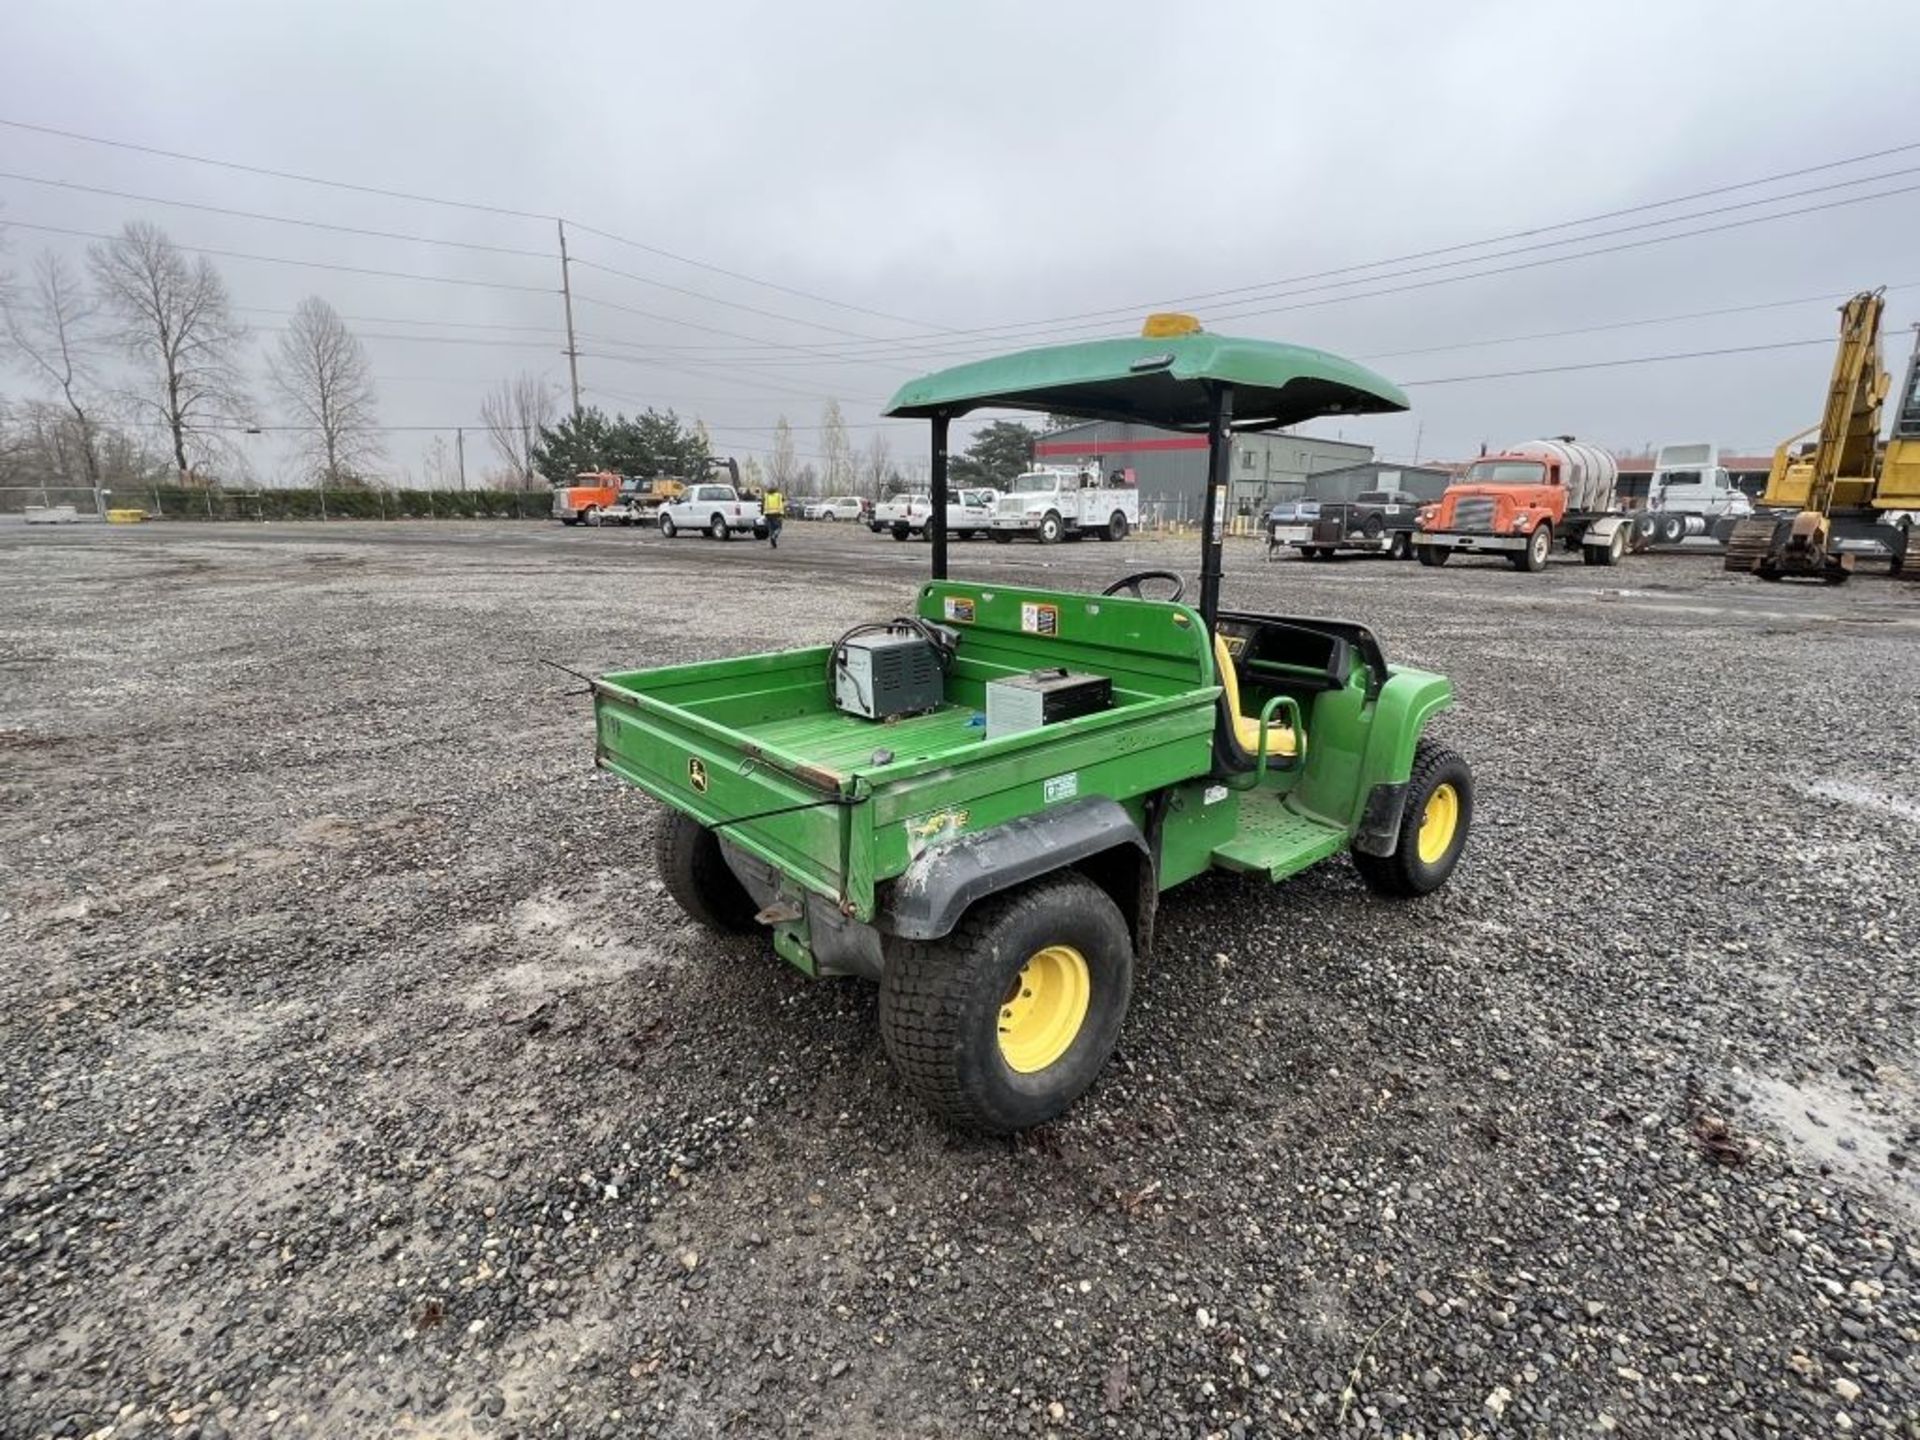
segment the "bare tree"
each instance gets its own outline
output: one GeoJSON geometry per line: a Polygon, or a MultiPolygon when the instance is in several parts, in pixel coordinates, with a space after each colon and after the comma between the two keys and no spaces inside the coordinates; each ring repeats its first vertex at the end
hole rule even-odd
{"type": "Polygon", "coordinates": [[[232,316],[226,286],[205,256],[191,263],[157,225],[129,221],[118,237],[90,249],[90,264],[102,302],[121,322],[116,338],[131,357],[149,368],[154,389],[134,399],[157,413],[169,435],[175,466],[183,482],[191,481],[195,460],[233,453],[233,447],[221,443],[218,426],[245,424],[247,404],[239,353],[247,333],[232,316]]]}
{"type": "Polygon", "coordinates": [[[784,491],[789,489],[798,477],[799,468],[791,425],[782,414],[777,418],[768,459],[768,473],[773,483],[784,491]]]}
{"type": "Polygon", "coordinates": [[[31,284],[19,295],[0,292],[0,302],[4,302],[5,330],[23,368],[57,390],[70,417],[69,433],[81,464],[77,469],[89,486],[99,486],[100,469],[96,436],[98,421],[92,412],[91,398],[95,383],[94,366],[98,358],[99,338],[94,324],[98,307],[59,255],[45,251],[36,259],[31,284]]]}
{"type": "Polygon", "coordinates": [[[534,488],[539,482],[533,457],[541,429],[553,423],[558,409],[555,392],[544,377],[525,372],[502,382],[482,399],[480,414],[490,442],[496,454],[512,472],[518,488],[534,488]]]}
{"type": "Polygon", "coordinates": [[[843,495],[852,491],[856,469],[847,430],[837,400],[829,399],[822,413],[821,436],[821,451],[828,495],[843,495]]]}
{"type": "Polygon", "coordinates": [[[376,395],[370,365],[364,348],[326,300],[312,296],[301,301],[269,367],[270,380],[293,426],[296,446],[312,477],[324,486],[339,487],[363,482],[365,467],[385,453],[377,426],[376,395]]]}
{"type": "Polygon", "coordinates": [[[862,459],[862,481],[867,494],[877,499],[886,493],[886,487],[893,463],[890,442],[884,432],[876,430],[870,438],[862,459]]]}

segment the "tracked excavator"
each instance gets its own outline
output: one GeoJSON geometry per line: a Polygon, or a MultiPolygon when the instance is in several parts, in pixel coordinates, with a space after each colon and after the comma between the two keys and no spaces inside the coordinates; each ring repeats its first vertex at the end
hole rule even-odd
{"type": "Polygon", "coordinates": [[[1813,579],[1836,585],[1848,578],[1859,555],[1883,555],[1896,575],[1904,569],[1915,511],[1920,511],[1920,334],[1897,408],[1892,438],[1883,443],[1879,434],[1890,380],[1881,360],[1880,334],[1885,295],[1879,290],[1858,294],[1842,308],[1841,334],[1824,412],[1818,425],[1789,438],[1776,449],[1760,511],[1733,528],[1724,562],[1727,571],[1752,573],[1766,580],[1813,579]]]}

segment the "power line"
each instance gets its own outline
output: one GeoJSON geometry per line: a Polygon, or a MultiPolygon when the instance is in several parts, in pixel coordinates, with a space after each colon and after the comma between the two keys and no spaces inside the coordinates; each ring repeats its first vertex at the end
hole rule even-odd
{"type": "MultiPolygon", "coordinates": [[[[491,322],[468,322],[440,319],[424,319],[417,317],[341,315],[343,321],[360,324],[434,325],[445,328],[501,330],[541,334],[554,338],[564,337],[564,331],[558,326],[530,326],[491,322]]],[[[252,306],[235,306],[231,308],[243,313],[282,316],[297,315],[298,310],[252,306]]]]}
{"type": "MultiPolygon", "coordinates": [[[[207,256],[404,280],[554,296],[558,291],[551,288],[492,281],[404,272],[277,256],[238,252],[193,245],[178,245],[180,250],[207,256]]],[[[6,224],[24,229],[111,242],[120,237],[101,232],[9,219],[6,224]]]]}
{"type": "MultiPolygon", "coordinates": [[[[1851,196],[1763,216],[1757,216],[1665,235],[1654,236],[1565,255],[1552,256],[1460,274],[1439,276],[1401,285],[1227,312],[1215,317],[1232,321],[1387,296],[1502,275],[1663,244],[1671,242],[1913,193],[1920,190],[1920,183],[1860,196],[1851,196]]],[[[926,352],[964,355],[980,352],[977,344],[964,350],[926,352]]],[[[755,363],[736,359],[719,358],[714,363],[755,363]]]]}
{"type": "MultiPolygon", "coordinates": [[[[1353,356],[1358,360],[1371,361],[1565,337],[1769,310],[1801,305],[1845,300],[1852,292],[1830,292],[1826,294],[1614,322],[1524,335],[1489,338],[1353,356]]],[[[1920,281],[1889,284],[1881,289],[1895,291],[1920,286],[1920,281]]]]}
{"type": "Polygon", "coordinates": [[[518,248],[400,233],[218,206],[197,202],[169,199],[74,182],[0,171],[0,179],[187,210],[370,238],[390,240],[552,261],[551,253],[518,248]]]}
{"type": "MultiPolygon", "coordinates": [[[[1451,269],[1567,245],[1586,244],[1594,240],[1701,219],[1916,173],[1920,167],[1911,167],[1661,219],[1449,261],[1323,284],[1303,283],[1469,249],[1480,249],[1508,238],[1521,238],[1674,204],[1851,163],[1876,156],[1920,148],[1917,143],[1818,166],[1664,201],[1472,242],[1373,262],[1224,290],[1146,302],[1137,307],[1083,312],[1050,320],[950,331],[943,336],[905,337],[891,341],[874,341],[860,347],[834,346],[837,358],[853,361],[888,354],[919,356],[962,355],[978,352],[983,346],[970,342],[958,346],[941,342],[968,337],[1018,339],[1020,333],[1045,325],[1079,331],[1104,326],[1116,314],[1139,314],[1142,308],[1187,303],[1225,295],[1266,289],[1270,294],[1250,295],[1232,305],[1245,306],[1306,294],[1451,269]],[[1279,289],[1292,284],[1293,290],[1279,289]]],[[[1595,248],[1518,266],[1502,267],[1446,277],[1440,283],[1449,283],[1664,243],[1911,193],[1920,186],[1909,185],[1711,226],[1652,237],[1622,245],[1595,248]]],[[[1213,317],[1224,319],[1248,318],[1307,306],[1284,306],[1269,308],[1229,308],[1213,317]]],[[[1395,293],[1417,286],[1328,297],[1314,305],[1395,293]]]]}
{"type": "Polygon", "coordinates": [[[1816,345],[1834,345],[1833,336],[1813,339],[1786,341],[1722,348],[1537,367],[1498,372],[1406,380],[1398,382],[1403,387],[1431,386],[1497,379],[1518,378],[1540,375],[1760,352],[1816,345]]]}
{"type": "MultiPolygon", "coordinates": [[[[188,153],[1,117],[0,126],[78,142],[311,185],[400,200],[522,219],[551,222],[566,218],[545,213],[340,180],[188,153]]],[[[828,306],[931,330],[939,329],[927,322],[855,305],[828,296],[772,282],[745,272],[725,268],[575,221],[575,229],[609,241],[719,275],[828,306]]]]}
{"type": "Polygon", "coordinates": [[[262,166],[208,157],[120,140],[115,140],[33,123],[0,117],[0,126],[81,142],[256,175],[372,195],[524,219],[550,221],[556,217],[518,209],[325,178],[262,166]]]}
{"type": "Polygon", "coordinates": [[[880,338],[842,329],[818,322],[712,296],[703,292],[662,282],[587,260],[574,257],[572,264],[608,275],[699,299],[704,301],[787,323],[803,325],[859,340],[874,341],[880,338]]]}
{"type": "Polygon", "coordinates": [[[581,223],[574,222],[581,232],[699,269],[800,298],[807,299],[836,308],[938,332],[942,328],[924,321],[833,299],[816,293],[765,280],[752,275],[707,263],[581,223]]]}

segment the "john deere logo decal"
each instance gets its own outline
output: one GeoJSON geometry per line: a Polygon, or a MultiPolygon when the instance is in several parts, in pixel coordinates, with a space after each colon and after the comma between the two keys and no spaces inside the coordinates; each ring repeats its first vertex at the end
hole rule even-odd
{"type": "Polygon", "coordinates": [[[708,787],[708,777],[703,761],[697,757],[689,757],[687,767],[689,783],[696,792],[705,793],[708,787]]]}

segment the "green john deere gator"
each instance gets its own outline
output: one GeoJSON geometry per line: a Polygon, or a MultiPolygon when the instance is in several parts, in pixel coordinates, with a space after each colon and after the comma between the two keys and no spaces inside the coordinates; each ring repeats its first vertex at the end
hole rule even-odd
{"type": "Polygon", "coordinates": [[[1140,337],[1046,347],[943,370],[903,386],[885,412],[932,422],[931,571],[906,615],[857,627],[831,645],[604,675],[594,682],[598,763],[666,804],[656,852],[664,885],[691,918],[722,932],[770,929],[775,951],[809,974],[856,974],[879,982],[882,1038],[898,1072],[932,1109],[965,1128],[1006,1133],[1055,1118],[1095,1081],[1121,1033],[1136,966],[1152,945],[1162,893],[1212,868],[1282,879],[1346,852],[1369,887],[1385,896],[1418,897],[1444,884],[1462,854],[1473,812],[1473,783],[1466,761],[1422,732],[1453,695],[1445,677],[1388,663],[1375,636],[1358,623],[1221,610],[1222,534],[1232,435],[1326,416],[1401,411],[1408,403],[1396,386],[1356,364],[1310,348],[1208,334],[1186,316],[1152,316],[1140,337]],[[949,577],[945,529],[950,421],[984,406],[1118,420],[1207,434],[1209,458],[1197,605],[1182,604],[1186,582],[1168,570],[1127,575],[1096,595],[949,577]]]}

